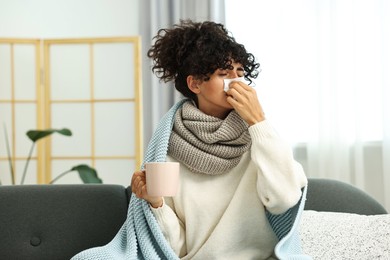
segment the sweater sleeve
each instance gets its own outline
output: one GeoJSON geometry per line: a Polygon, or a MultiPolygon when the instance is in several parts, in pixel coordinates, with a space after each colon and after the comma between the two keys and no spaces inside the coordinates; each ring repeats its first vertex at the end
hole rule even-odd
{"type": "Polygon", "coordinates": [[[171,246],[174,251],[178,256],[182,256],[186,254],[185,239],[185,234],[183,222],[180,220],[172,209],[170,205],[172,205],[172,198],[163,198],[163,206],[158,208],[150,207],[162,231],[165,238],[171,246]]]}
{"type": "Polygon", "coordinates": [[[301,190],[308,182],[302,167],[298,162],[294,160],[291,147],[286,142],[282,140],[267,120],[265,120],[249,127],[249,132],[252,138],[251,157],[258,169],[257,174],[257,189],[260,199],[270,213],[275,214],[282,214],[297,203],[301,196],[301,190]]]}

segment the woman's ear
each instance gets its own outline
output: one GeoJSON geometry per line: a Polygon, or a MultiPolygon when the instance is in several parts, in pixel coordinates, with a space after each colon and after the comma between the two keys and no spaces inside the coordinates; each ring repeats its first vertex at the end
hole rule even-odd
{"type": "Polygon", "coordinates": [[[193,93],[198,94],[200,93],[200,89],[198,85],[199,81],[194,78],[194,76],[190,75],[187,78],[187,85],[188,87],[193,93]]]}

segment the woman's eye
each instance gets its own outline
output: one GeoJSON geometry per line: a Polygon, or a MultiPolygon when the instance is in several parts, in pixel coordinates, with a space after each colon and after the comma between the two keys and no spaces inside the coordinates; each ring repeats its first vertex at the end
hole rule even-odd
{"type": "Polygon", "coordinates": [[[225,77],[229,75],[226,73],[220,73],[219,76],[221,77],[225,77]]]}

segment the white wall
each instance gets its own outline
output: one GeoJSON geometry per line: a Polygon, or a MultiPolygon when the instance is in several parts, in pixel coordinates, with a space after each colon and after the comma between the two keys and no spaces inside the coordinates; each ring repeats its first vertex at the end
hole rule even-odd
{"type": "Polygon", "coordinates": [[[0,37],[15,38],[66,38],[89,37],[98,37],[131,36],[139,34],[138,17],[138,0],[37,0],[0,0],[0,37]]]}

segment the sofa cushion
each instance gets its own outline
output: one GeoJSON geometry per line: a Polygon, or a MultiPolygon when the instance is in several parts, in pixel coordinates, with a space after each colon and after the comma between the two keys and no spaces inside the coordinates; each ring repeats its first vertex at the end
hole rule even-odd
{"type": "Polygon", "coordinates": [[[78,185],[46,185],[0,186],[0,259],[27,259],[32,260],[37,259],[41,260],[48,259],[69,259],[77,253],[85,249],[106,244],[114,237],[124,222],[127,216],[128,196],[125,187],[118,185],[86,184],[78,185]]]}

